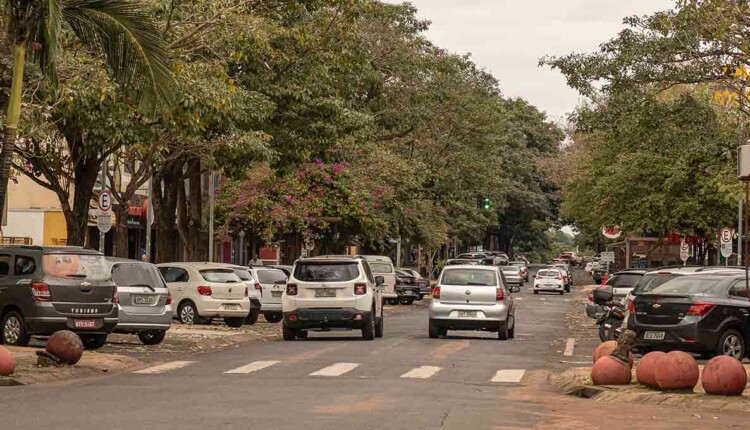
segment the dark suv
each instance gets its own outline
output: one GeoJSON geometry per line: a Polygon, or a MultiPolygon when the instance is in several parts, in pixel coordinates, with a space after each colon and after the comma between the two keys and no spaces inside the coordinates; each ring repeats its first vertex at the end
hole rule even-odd
{"type": "Polygon", "coordinates": [[[109,265],[101,253],[91,250],[75,247],[4,246],[0,248],[0,313],[1,325],[0,342],[10,345],[25,346],[33,335],[45,336],[61,330],[69,330],[78,333],[87,349],[97,349],[104,345],[108,334],[112,332],[118,323],[118,314],[116,286],[111,277],[109,265]]]}

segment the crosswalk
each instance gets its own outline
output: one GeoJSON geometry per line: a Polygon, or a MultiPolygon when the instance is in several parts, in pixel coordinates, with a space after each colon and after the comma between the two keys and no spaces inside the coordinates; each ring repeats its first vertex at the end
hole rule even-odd
{"type": "MultiPolygon", "coordinates": [[[[343,376],[361,367],[362,363],[339,362],[330,364],[308,374],[309,377],[334,378],[343,376]]],[[[283,366],[284,362],[277,360],[255,361],[221,372],[225,374],[243,375],[260,372],[276,366],[283,366]]],[[[189,367],[199,362],[193,361],[173,361],[134,371],[132,373],[140,375],[158,375],[189,367]]],[[[501,384],[515,384],[520,383],[526,374],[526,369],[501,369],[496,371],[492,377],[487,382],[501,384]]],[[[413,368],[400,375],[399,379],[412,380],[426,380],[441,374],[442,368],[437,366],[424,365],[413,368]]]]}

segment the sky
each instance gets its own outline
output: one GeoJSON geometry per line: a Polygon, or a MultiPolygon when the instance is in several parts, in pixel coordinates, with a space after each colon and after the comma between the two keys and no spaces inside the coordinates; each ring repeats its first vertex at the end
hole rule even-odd
{"type": "MultiPolygon", "coordinates": [[[[563,75],[546,67],[538,67],[539,59],[546,55],[562,55],[574,52],[589,52],[597,50],[599,45],[615,36],[623,27],[622,21],[625,16],[650,14],[656,11],[669,9],[675,4],[672,0],[418,0],[409,0],[419,11],[419,17],[433,22],[426,36],[438,46],[460,54],[471,53],[475,63],[492,73],[499,81],[502,92],[508,97],[522,97],[548,114],[551,120],[559,120],[574,109],[582,99],[576,91],[568,87],[563,75]]],[[[402,0],[383,0],[388,3],[402,3],[402,0]]]]}

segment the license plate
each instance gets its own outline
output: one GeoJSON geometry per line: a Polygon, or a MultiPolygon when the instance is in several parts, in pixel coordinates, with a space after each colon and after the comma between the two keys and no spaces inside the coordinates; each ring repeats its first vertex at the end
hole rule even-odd
{"type": "Polygon", "coordinates": [[[404,295],[407,296],[412,296],[416,295],[413,291],[409,290],[408,290],[404,292],[404,295]]]}
{"type": "Polygon", "coordinates": [[[315,297],[323,298],[327,298],[336,297],[336,290],[334,289],[330,289],[320,288],[322,289],[317,289],[315,293],[315,297]]]}
{"type": "Polygon", "coordinates": [[[284,291],[271,291],[272,297],[277,298],[282,296],[283,292],[284,291]]]}
{"type": "Polygon", "coordinates": [[[152,305],[156,303],[156,297],[152,296],[135,296],[134,299],[134,303],[137,305],[152,305]]]}
{"type": "Polygon", "coordinates": [[[240,306],[236,304],[224,304],[223,307],[226,310],[239,310],[240,308],[240,306]]]}
{"type": "Polygon", "coordinates": [[[475,318],[477,315],[477,311],[458,311],[458,317],[461,318],[475,318]]]}
{"type": "Polygon", "coordinates": [[[646,340],[663,340],[665,337],[665,332],[661,331],[646,331],[643,338],[646,340]]]}
{"type": "Polygon", "coordinates": [[[96,328],[96,320],[90,319],[75,319],[74,324],[75,328],[82,329],[91,329],[96,328]]]}

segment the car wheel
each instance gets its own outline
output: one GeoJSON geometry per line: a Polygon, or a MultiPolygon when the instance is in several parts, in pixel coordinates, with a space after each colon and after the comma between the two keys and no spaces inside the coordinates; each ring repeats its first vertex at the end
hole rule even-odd
{"type": "Polygon", "coordinates": [[[425,295],[423,294],[419,294],[418,298],[415,299],[418,301],[424,300],[423,299],[425,295]]]}
{"type": "Polygon", "coordinates": [[[508,338],[512,339],[515,338],[515,316],[512,316],[511,319],[512,324],[511,325],[508,331],[508,338]]]}
{"type": "Polygon", "coordinates": [[[724,332],[720,338],[717,347],[716,355],[724,355],[733,357],[741,361],[745,357],[746,351],[746,346],[745,341],[741,333],[735,330],[731,329],[724,332]]]}
{"type": "Polygon", "coordinates": [[[286,341],[292,341],[296,339],[297,335],[297,330],[294,329],[289,327],[284,323],[283,325],[282,323],[282,330],[283,340],[286,341]]]}
{"type": "Polygon", "coordinates": [[[281,321],[283,316],[279,313],[273,313],[269,312],[263,314],[266,321],[270,323],[277,323],[281,321]]]}
{"type": "Polygon", "coordinates": [[[400,300],[401,304],[406,305],[412,305],[414,302],[414,298],[405,298],[407,299],[402,299],[400,300]]]}
{"type": "Polygon", "coordinates": [[[138,336],[141,342],[145,345],[157,345],[162,343],[164,339],[166,334],[166,330],[150,330],[146,331],[138,332],[138,336]]]}
{"type": "Polygon", "coordinates": [[[534,294],[536,295],[540,293],[539,292],[538,290],[534,290],[533,293],[534,294]]]}
{"type": "Polygon", "coordinates": [[[498,329],[498,339],[501,340],[508,340],[509,336],[508,323],[507,319],[506,322],[500,324],[499,328],[498,329]]]}
{"type": "Polygon", "coordinates": [[[565,291],[563,290],[561,291],[559,291],[559,295],[564,295],[565,293],[565,291]]]}
{"type": "Polygon", "coordinates": [[[308,331],[304,330],[299,330],[298,332],[297,330],[296,337],[299,339],[307,339],[308,337],[308,331]]]}
{"type": "Polygon", "coordinates": [[[376,327],[375,320],[376,318],[374,309],[373,308],[363,323],[362,334],[363,339],[369,341],[375,339],[376,335],[375,330],[376,332],[376,327]]]}
{"type": "Polygon", "coordinates": [[[96,350],[101,348],[106,344],[107,334],[81,334],[80,337],[85,350],[96,350]]]}
{"type": "Polygon", "coordinates": [[[430,320],[429,323],[428,332],[429,338],[434,339],[438,339],[441,334],[441,330],[436,324],[434,321],[430,320]]]}
{"type": "Polygon", "coordinates": [[[27,333],[23,316],[18,312],[12,311],[7,313],[3,319],[2,326],[2,343],[14,346],[27,346],[30,340],[30,335],[27,333]]]}
{"type": "Polygon", "coordinates": [[[255,310],[252,310],[248,315],[245,320],[245,324],[248,325],[252,325],[256,323],[258,319],[259,315],[259,311],[255,310]]]}
{"type": "Polygon", "coordinates": [[[180,305],[178,313],[178,318],[179,322],[183,324],[190,325],[197,323],[198,319],[198,315],[196,307],[193,302],[187,301],[180,305]]]}
{"type": "Polygon", "coordinates": [[[231,318],[224,318],[224,320],[225,324],[229,327],[236,328],[240,328],[244,325],[245,319],[246,318],[238,317],[233,317],[231,318]]]}
{"type": "Polygon", "coordinates": [[[381,310],[381,316],[377,319],[377,323],[375,329],[375,337],[379,338],[383,338],[384,334],[384,318],[381,310]]]}
{"type": "Polygon", "coordinates": [[[388,299],[387,302],[390,305],[397,305],[399,304],[399,300],[397,299],[388,299]]]}

